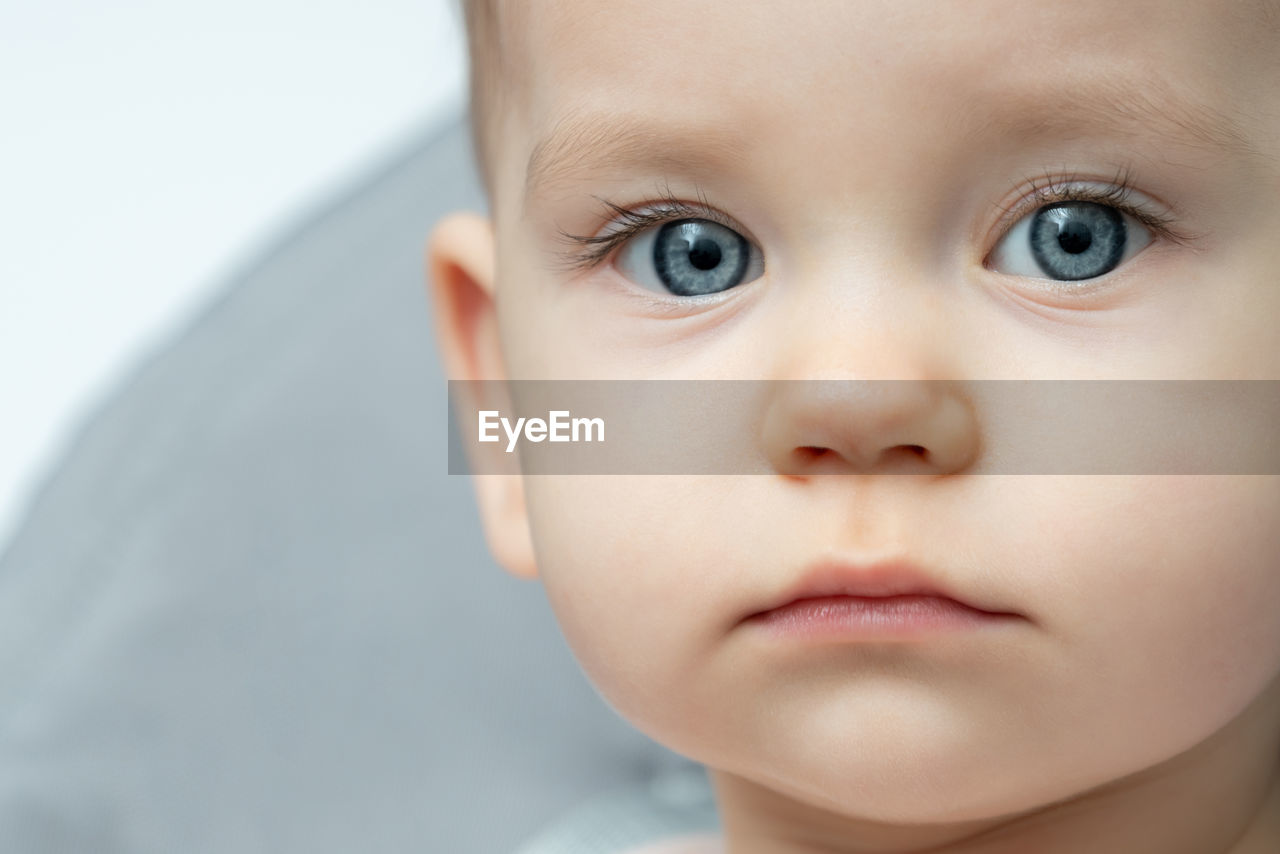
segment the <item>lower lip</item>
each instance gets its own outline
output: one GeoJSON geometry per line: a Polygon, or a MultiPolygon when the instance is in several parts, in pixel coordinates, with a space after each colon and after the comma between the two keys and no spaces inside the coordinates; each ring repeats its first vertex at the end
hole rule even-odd
{"type": "Polygon", "coordinates": [[[1008,616],[978,611],[947,598],[923,595],[905,595],[889,597],[867,597],[841,596],[800,600],[779,608],[753,616],[750,620],[772,634],[784,637],[822,639],[873,639],[922,637],[939,633],[972,630],[1006,620],[1008,616]]]}

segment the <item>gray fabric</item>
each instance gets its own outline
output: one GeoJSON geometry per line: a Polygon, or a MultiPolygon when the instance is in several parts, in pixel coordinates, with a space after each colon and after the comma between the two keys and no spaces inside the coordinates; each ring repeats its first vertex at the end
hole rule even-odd
{"type": "Polygon", "coordinates": [[[280,243],[234,281],[194,324],[155,354],[85,423],[70,453],[41,490],[0,564],[0,850],[31,852],[450,852],[504,852],[593,792],[639,780],[680,761],[622,723],[594,694],[565,647],[540,588],[502,574],[485,552],[467,479],[446,475],[446,389],[434,352],[423,285],[422,249],[431,224],[450,208],[480,205],[461,120],[455,120],[280,243]]]}
{"type": "Polygon", "coordinates": [[[690,764],[687,768],[673,769],[643,783],[635,784],[599,795],[575,807],[519,848],[516,854],[624,854],[641,846],[696,835],[719,834],[721,828],[712,790],[705,772],[700,766],[690,764]]]}

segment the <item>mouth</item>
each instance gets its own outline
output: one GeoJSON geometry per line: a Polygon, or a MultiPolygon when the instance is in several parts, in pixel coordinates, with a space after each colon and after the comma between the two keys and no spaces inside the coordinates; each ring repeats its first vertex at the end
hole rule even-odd
{"type": "Polygon", "coordinates": [[[953,631],[1024,619],[1022,615],[993,608],[961,594],[929,572],[903,559],[871,564],[857,564],[824,561],[814,565],[793,585],[782,592],[765,608],[749,614],[742,622],[758,626],[773,634],[789,636],[860,638],[918,637],[943,631],[953,631]]]}

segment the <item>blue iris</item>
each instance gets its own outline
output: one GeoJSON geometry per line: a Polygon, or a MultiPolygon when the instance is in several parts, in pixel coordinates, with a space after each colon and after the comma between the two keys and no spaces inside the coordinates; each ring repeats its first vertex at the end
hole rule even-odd
{"type": "Polygon", "coordinates": [[[695,296],[717,293],[742,283],[748,266],[750,247],[745,238],[731,229],[707,220],[686,219],[668,222],[660,228],[654,240],[653,251],[654,268],[663,285],[674,294],[681,296],[695,296]]]}
{"type": "Polygon", "coordinates": [[[1115,208],[1090,202],[1065,202],[1045,206],[1035,213],[1030,228],[1029,243],[1036,263],[1045,274],[1057,280],[1082,280],[1104,275],[1119,266],[1126,246],[1126,228],[1121,215],[1115,208]]]}

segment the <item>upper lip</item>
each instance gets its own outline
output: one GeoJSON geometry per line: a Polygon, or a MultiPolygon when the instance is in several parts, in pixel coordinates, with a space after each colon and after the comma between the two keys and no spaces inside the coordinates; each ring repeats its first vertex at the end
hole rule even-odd
{"type": "Polygon", "coordinates": [[[934,575],[905,559],[891,559],[868,563],[862,563],[834,560],[823,560],[810,565],[798,581],[779,594],[771,603],[751,616],[762,614],[801,600],[840,596],[871,597],[884,597],[913,595],[946,598],[977,611],[995,614],[1010,613],[989,608],[959,593],[934,575]]]}

